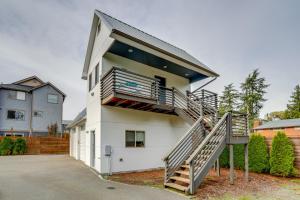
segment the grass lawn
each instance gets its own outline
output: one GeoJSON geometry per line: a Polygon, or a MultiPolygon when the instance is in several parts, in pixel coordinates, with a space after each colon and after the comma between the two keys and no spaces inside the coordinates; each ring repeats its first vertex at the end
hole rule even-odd
{"type": "MultiPolygon", "coordinates": [[[[287,178],[275,177],[270,175],[264,174],[250,173],[249,176],[250,182],[245,182],[243,175],[243,171],[235,170],[236,179],[234,185],[229,184],[229,169],[222,169],[220,178],[215,173],[212,169],[197,191],[196,195],[190,198],[195,199],[201,199],[224,200],[236,199],[239,200],[250,200],[254,199],[269,200],[278,199],[287,200],[285,199],[294,200],[300,200],[300,178],[287,178]]],[[[117,174],[107,177],[110,180],[129,184],[142,185],[163,188],[164,170],[154,170],[154,171],[127,173],[117,174]]]]}

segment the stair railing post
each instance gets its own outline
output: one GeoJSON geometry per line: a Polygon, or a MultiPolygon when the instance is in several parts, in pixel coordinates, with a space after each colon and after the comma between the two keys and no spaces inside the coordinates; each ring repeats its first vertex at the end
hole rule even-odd
{"type": "MultiPolygon", "coordinates": [[[[168,162],[169,158],[168,157],[165,161],[165,170],[164,183],[167,183],[168,179],[167,174],[168,176],[168,162]]],[[[165,186],[165,185],[164,184],[164,186],[165,186]]]]}
{"type": "Polygon", "coordinates": [[[193,160],[189,163],[190,169],[189,167],[189,171],[190,187],[190,194],[194,194],[195,193],[195,189],[194,176],[194,162],[193,160]]]}

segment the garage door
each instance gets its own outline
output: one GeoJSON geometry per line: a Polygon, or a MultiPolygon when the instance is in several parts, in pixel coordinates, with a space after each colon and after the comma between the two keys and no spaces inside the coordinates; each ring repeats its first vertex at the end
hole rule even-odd
{"type": "Polygon", "coordinates": [[[81,130],[80,133],[80,160],[85,161],[86,153],[86,134],[84,130],[81,130]]]}

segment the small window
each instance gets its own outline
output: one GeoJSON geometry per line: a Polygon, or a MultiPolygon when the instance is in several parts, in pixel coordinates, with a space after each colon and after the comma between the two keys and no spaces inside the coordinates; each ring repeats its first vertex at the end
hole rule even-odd
{"type": "Polygon", "coordinates": [[[99,35],[101,28],[101,23],[100,20],[97,26],[97,35],[99,35]]]}
{"type": "Polygon", "coordinates": [[[25,92],[17,91],[9,91],[8,96],[10,99],[21,100],[25,101],[26,97],[26,93],[25,92]]]}
{"type": "Polygon", "coordinates": [[[43,116],[43,112],[41,111],[34,111],[33,114],[34,117],[42,117],[43,116]]]}
{"type": "Polygon", "coordinates": [[[57,104],[58,102],[58,95],[52,94],[48,94],[48,103],[52,103],[57,104]]]}
{"type": "Polygon", "coordinates": [[[128,147],[145,147],[145,132],[143,131],[138,131],[126,130],[125,135],[125,146],[128,147]]]}
{"type": "Polygon", "coordinates": [[[99,63],[98,63],[95,68],[95,86],[99,81],[99,63]]]}
{"type": "Polygon", "coordinates": [[[7,113],[7,119],[20,120],[25,120],[25,111],[12,110],[8,110],[7,113]]]}

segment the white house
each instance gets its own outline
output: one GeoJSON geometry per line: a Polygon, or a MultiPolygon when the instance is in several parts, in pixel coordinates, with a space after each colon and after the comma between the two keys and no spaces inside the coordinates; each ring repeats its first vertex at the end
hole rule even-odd
{"type": "MultiPolygon", "coordinates": [[[[167,169],[179,168],[188,157],[198,147],[207,131],[211,131],[216,122],[216,115],[217,97],[214,93],[204,90],[191,91],[191,83],[211,77],[215,77],[219,75],[183,50],[116,19],[95,9],[82,76],[82,79],[87,80],[86,117],[82,117],[79,123],[75,121],[71,125],[71,156],[81,160],[86,164],[102,174],[108,174],[120,172],[145,170],[164,167],[164,157],[169,166],[167,157],[174,156],[176,152],[183,152],[183,157],[176,154],[179,161],[167,169]],[[204,110],[204,105],[200,105],[200,99],[205,99],[209,109],[204,110]],[[204,122],[208,130],[201,130],[204,122]],[[191,147],[188,152],[180,147],[191,147]],[[197,119],[202,116],[206,116],[205,121],[197,119]],[[183,146],[186,142],[190,143],[183,146]]],[[[215,161],[218,156],[211,158],[215,161]]],[[[187,186],[182,190],[188,191],[187,186]]]]}

